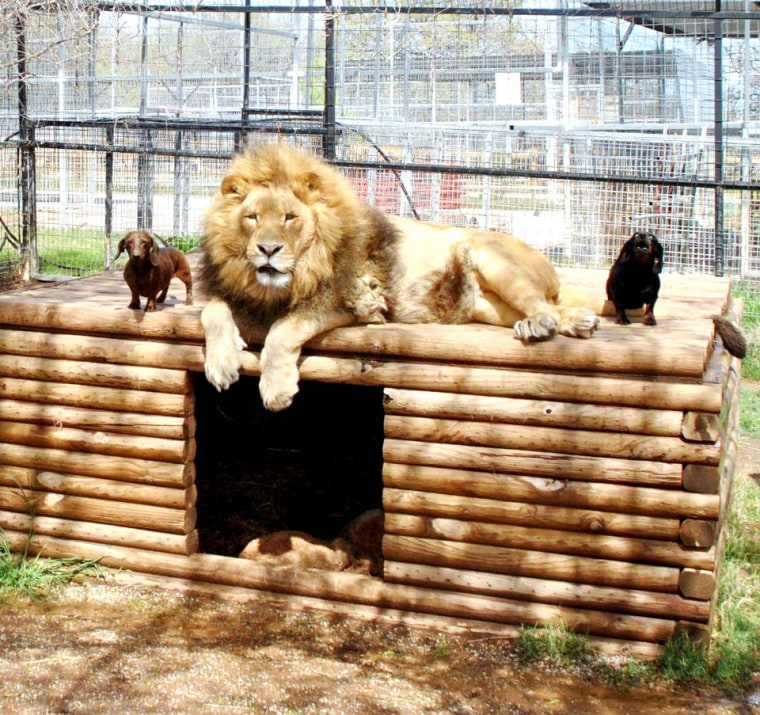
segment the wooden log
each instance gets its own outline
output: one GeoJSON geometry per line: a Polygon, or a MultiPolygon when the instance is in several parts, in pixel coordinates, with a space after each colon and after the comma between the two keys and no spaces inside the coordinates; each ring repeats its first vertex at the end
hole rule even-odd
{"type": "MultiPolygon", "coordinates": [[[[719,411],[722,392],[719,385],[709,384],[657,382],[631,378],[611,378],[554,372],[548,373],[532,372],[516,369],[410,363],[389,360],[345,358],[306,353],[299,364],[302,379],[420,389],[560,400],[681,410],[719,411]]],[[[159,343],[82,335],[39,333],[26,330],[0,329],[0,352],[15,354],[94,361],[204,372],[203,346],[172,343],[159,343]]],[[[259,375],[258,354],[249,351],[243,354],[242,374],[259,375]]]]}
{"type": "Polygon", "coordinates": [[[527,399],[391,389],[385,389],[384,407],[386,414],[467,420],[533,426],[571,427],[578,430],[592,430],[667,436],[681,436],[683,416],[681,411],[632,408],[622,409],[618,406],[613,406],[527,399]]]}
{"type": "MultiPolygon", "coordinates": [[[[703,549],[709,549],[714,545],[716,536],[717,526],[717,522],[713,521],[694,519],[685,519],[681,525],[679,538],[682,544],[686,546],[703,549]]],[[[707,566],[702,567],[712,567],[713,563],[707,566]]]]}
{"type": "MultiPolygon", "coordinates": [[[[688,330],[670,340],[661,336],[669,329],[663,325],[659,341],[652,341],[649,333],[626,330],[626,350],[615,349],[614,336],[619,332],[603,323],[593,340],[585,341],[563,337],[545,342],[525,344],[515,338],[513,331],[486,325],[429,325],[389,324],[341,328],[322,335],[307,343],[308,350],[354,354],[390,355],[457,363],[464,362],[538,369],[679,376],[699,378],[704,371],[712,329],[711,322],[703,320],[688,321],[688,330]]],[[[198,307],[190,306],[191,311],[159,311],[149,316],[126,310],[104,310],[95,306],[63,303],[56,305],[26,301],[10,304],[0,300],[0,324],[44,328],[50,331],[98,333],[163,340],[202,342],[203,336],[198,307]],[[190,315],[196,313],[198,317],[191,320],[190,315]]],[[[257,329],[243,335],[250,347],[261,347],[266,329],[257,329]]]]}
{"type": "Polygon", "coordinates": [[[55,517],[80,521],[148,529],[178,534],[188,534],[195,528],[196,514],[195,509],[171,509],[156,506],[84,497],[56,494],[27,489],[5,487],[0,490],[0,509],[38,515],[55,517]]]}
{"type": "Polygon", "coordinates": [[[186,534],[175,534],[115,525],[109,525],[36,515],[32,516],[23,513],[7,511],[0,511],[0,529],[6,532],[11,531],[68,539],[103,543],[177,554],[191,554],[197,552],[199,540],[197,530],[186,534]]]}
{"type": "Polygon", "coordinates": [[[691,441],[712,443],[716,441],[719,435],[721,423],[720,416],[712,413],[692,412],[687,412],[684,416],[681,433],[684,439],[691,441]]]}
{"type": "Polygon", "coordinates": [[[52,449],[45,449],[21,445],[5,444],[0,443],[0,464],[46,471],[110,478],[122,481],[173,487],[186,487],[194,483],[195,471],[194,464],[190,463],[183,464],[159,462],[132,457],[112,456],[52,449]]]}
{"type": "Polygon", "coordinates": [[[705,383],[719,385],[723,386],[728,376],[728,372],[730,365],[731,357],[727,350],[720,345],[714,339],[713,344],[713,348],[709,356],[702,380],[705,383]]]}
{"type": "Polygon", "coordinates": [[[712,597],[717,585],[714,571],[694,569],[689,568],[682,571],[679,580],[679,592],[686,598],[709,601],[712,597]]]}
{"type": "Polygon", "coordinates": [[[620,513],[683,518],[717,518],[720,507],[718,495],[689,494],[673,490],[600,483],[578,482],[568,479],[554,479],[506,474],[500,474],[415,465],[406,465],[387,462],[383,465],[383,482],[386,487],[423,492],[429,492],[558,506],[591,508],[620,513]]]}
{"type": "Polygon", "coordinates": [[[721,376],[726,376],[722,382],[724,397],[719,414],[696,412],[687,412],[685,416],[683,434],[685,439],[713,442],[718,439],[726,422],[731,404],[731,397],[736,390],[740,379],[741,369],[739,360],[731,357],[726,350],[721,349],[720,352],[725,353],[721,362],[721,376]]]}
{"type": "Polygon", "coordinates": [[[195,439],[176,440],[142,436],[137,436],[65,427],[0,421],[0,442],[69,451],[90,452],[104,455],[131,456],[138,453],[142,458],[165,462],[184,463],[194,459],[196,446],[195,439]]]}
{"type": "Polygon", "coordinates": [[[389,462],[501,473],[512,473],[517,475],[555,477],[559,474],[571,480],[658,486],[669,488],[680,488],[682,480],[682,465],[663,462],[594,457],[527,450],[515,450],[392,439],[386,435],[383,445],[384,462],[389,462]]]}
{"type": "Polygon", "coordinates": [[[65,405],[83,408],[97,408],[121,411],[174,416],[185,416],[192,413],[195,399],[191,396],[95,386],[58,383],[0,377],[0,399],[12,399],[47,404],[65,405]]]}
{"type": "Polygon", "coordinates": [[[88,542],[66,540],[36,535],[28,540],[25,534],[8,533],[12,549],[26,548],[31,555],[42,552],[49,557],[72,556],[78,558],[99,559],[103,565],[121,569],[126,568],[149,573],[273,591],[387,608],[413,609],[418,612],[501,623],[547,625],[562,625],[578,631],[604,637],[633,639],[639,641],[664,642],[673,633],[675,621],[632,615],[621,618],[616,614],[479,595],[443,591],[388,583],[371,577],[343,572],[321,572],[283,567],[268,567],[248,560],[205,554],[183,556],[88,542]]]}
{"type": "Polygon", "coordinates": [[[538,444],[548,452],[607,457],[626,457],[631,459],[654,460],[676,463],[691,463],[718,464],[721,448],[719,444],[686,443],[676,438],[633,435],[542,427],[528,427],[520,425],[504,425],[429,418],[388,415],[385,419],[385,433],[388,438],[473,445],[511,449],[534,449],[538,444]]]}
{"type": "Polygon", "coordinates": [[[187,394],[193,389],[185,371],[127,365],[120,365],[78,360],[27,356],[22,360],[16,355],[0,354],[0,376],[58,382],[70,384],[97,385],[114,388],[183,394],[187,394]]]}
{"type": "Polygon", "coordinates": [[[659,565],[712,569],[715,553],[688,550],[677,543],[650,539],[580,533],[560,530],[529,527],[498,523],[492,523],[386,512],[384,520],[386,534],[421,537],[490,545],[552,553],[566,554],[659,565]]]}
{"type": "Polygon", "coordinates": [[[144,413],[133,413],[73,407],[51,404],[44,404],[14,400],[1,400],[0,405],[0,420],[86,429],[106,432],[183,440],[194,437],[196,428],[196,420],[194,416],[149,415],[144,413]]]}
{"type": "Polygon", "coordinates": [[[601,534],[629,536],[677,541],[679,532],[679,519],[619,514],[609,512],[515,502],[385,488],[383,492],[384,511],[431,516],[466,517],[479,521],[601,534]]]}
{"type": "Polygon", "coordinates": [[[480,593],[572,607],[594,609],[615,612],[619,614],[630,613],[640,615],[682,619],[701,622],[707,621],[710,606],[702,601],[689,600],[675,594],[630,589],[606,587],[537,578],[488,573],[476,571],[391,561],[385,560],[384,565],[384,578],[390,582],[474,593],[480,593]]]}
{"type": "Polygon", "coordinates": [[[432,359],[455,363],[463,362],[540,369],[623,374],[629,373],[700,377],[704,370],[712,325],[705,321],[690,321],[692,332],[688,338],[676,339],[663,351],[663,341],[653,342],[648,334],[627,331],[627,350],[616,350],[614,336],[618,332],[603,324],[595,335],[594,340],[584,341],[563,337],[539,343],[525,344],[515,339],[513,331],[493,326],[477,325],[456,326],[387,324],[336,329],[307,343],[306,349],[332,352],[395,355],[420,359],[432,359]]]}
{"type": "Polygon", "coordinates": [[[677,593],[679,580],[679,569],[670,567],[636,564],[606,559],[589,558],[562,554],[550,554],[542,552],[432,539],[385,534],[383,541],[383,553],[384,559],[437,566],[468,569],[519,576],[528,576],[595,585],[658,591],[666,593],[677,593]]]}
{"type": "Polygon", "coordinates": [[[143,340],[126,340],[112,337],[72,334],[69,330],[59,333],[36,332],[29,330],[0,329],[0,353],[48,358],[67,359],[125,365],[204,372],[204,358],[202,345],[186,345],[176,342],[151,342],[143,340]]]}
{"type": "MultiPolygon", "coordinates": [[[[739,446],[739,424],[741,395],[738,380],[734,386],[733,394],[726,394],[726,400],[730,400],[730,406],[727,419],[723,429],[723,442],[727,446],[721,462],[721,470],[719,491],[721,503],[721,511],[718,520],[718,529],[716,537],[715,550],[714,583],[710,600],[711,608],[709,627],[712,628],[718,609],[719,590],[718,586],[724,564],[724,557],[729,530],[727,526],[731,499],[733,491],[736,463],[739,446]]],[[[732,366],[739,370],[739,359],[733,359],[732,366]]]]}
{"type": "Polygon", "coordinates": [[[131,502],[165,507],[175,509],[186,509],[194,506],[197,499],[197,491],[194,485],[182,488],[136,484],[97,477],[63,474],[47,471],[24,470],[0,465],[0,485],[64,494],[114,500],[120,502],[131,502]]]}
{"type": "MultiPolygon", "coordinates": [[[[698,410],[706,412],[720,412],[722,391],[719,385],[676,382],[659,382],[642,378],[591,376],[559,372],[536,372],[524,369],[494,368],[453,364],[446,365],[385,360],[379,358],[353,359],[306,354],[300,364],[301,378],[328,382],[335,381],[406,389],[440,391],[479,395],[566,401],[595,404],[640,407],[668,410],[698,410]]],[[[243,371],[251,370],[251,374],[257,374],[258,366],[252,363],[243,371]]]]}
{"type": "MultiPolygon", "coordinates": [[[[120,570],[109,573],[108,582],[117,584],[177,591],[183,594],[214,598],[239,603],[259,603],[269,608],[302,613],[308,611],[327,613],[350,618],[355,621],[382,623],[457,635],[465,635],[471,638],[483,637],[505,639],[517,639],[521,631],[520,627],[501,623],[427,613],[417,613],[404,610],[326,600],[321,598],[303,596],[215,583],[194,581],[183,578],[120,570]]],[[[591,636],[587,636],[589,646],[594,652],[610,657],[620,656],[633,657],[643,661],[655,660],[661,656],[663,647],[655,643],[591,636]]]]}
{"type": "Polygon", "coordinates": [[[683,488],[688,492],[704,494],[717,494],[720,480],[720,470],[718,466],[714,466],[697,464],[686,464],[683,469],[683,488]]]}

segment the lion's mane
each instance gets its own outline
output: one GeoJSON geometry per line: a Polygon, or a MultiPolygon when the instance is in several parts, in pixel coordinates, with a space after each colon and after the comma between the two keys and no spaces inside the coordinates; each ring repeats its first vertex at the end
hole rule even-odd
{"type": "Polygon", "coordinates": [[[327,308],[351,308],[347,303],[355,291],[356,278],[362,274],[362,267],[371,263],[373,274],[378,280],[391,282],[395,231],[385,216],[359,199],[344,178],[323,161],[282,144],[270,144],[252,148],[234,159],[218,193],[213,197],[205,215],[200,278],[207,294],[224,299],[230,306],[238,321],[249,324],[268,324],[296,306],[310,308],[317,311],[327,308]],[[310,233],[302,233],[298,238],[296,263],[290,284],[284,289],[265,288],[257,281],[256,270],[241,248],[248,239],[242,235],[239,208],[252,189],[274,191],[285,188],[290,191],[310,214],[310,233]]]}

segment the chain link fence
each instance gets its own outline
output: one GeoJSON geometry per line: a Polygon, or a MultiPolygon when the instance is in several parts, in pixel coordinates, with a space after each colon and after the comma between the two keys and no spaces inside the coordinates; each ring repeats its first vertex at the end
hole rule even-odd
{"type": "Polygon", "coordinates": [[[452,7],[439,2],[371,3],[301,0],[257,6],[250,2],[114,4],[84,0],[37,2],[11,0],[0,21],[0,283],[8,285],[25,278],[78,276],[112,267],[115,246],[126,231],[144,227],[187,251],[198,245],[203,209],[218,186],[231,156],[251,142],[285,140],[325,155],[345,173],[361,196],[384,210],[447,223],[510,231],[562,263],[606,269],[632,230],[654,230],[666,246],[666,271],[730,274],[750,297],[760,292],[760,182],[760,10],[745,0],[716,2],[579,2],[575,0],[528,0],[452,7]]]}

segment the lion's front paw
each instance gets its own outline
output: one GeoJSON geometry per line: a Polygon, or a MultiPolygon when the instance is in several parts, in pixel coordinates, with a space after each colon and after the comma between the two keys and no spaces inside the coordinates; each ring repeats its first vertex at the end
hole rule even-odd
{"type": "Polygon", "coordinates": [[[299,376],[297,367],[274,370],[265,369],[261,375],[259,387],[261,398],[266,409],[276,412],[286,409],[292,404],[294,396],[298,391],[298,382],[299,376]]]}
{"type": "Polygon", "coordinates": [[[207,379],[218,391],[226,390],[239,379],[239,373],[242,362],[242,355],[246,345],[235,327],[233,332],[212,341],[207,340],[205,362],[204,368],[207,379]]]}
{"type": "Polygon", "coordinates": [[[514,328],[515,334],[517,338],[524,342],[535,342],[548,340],[558,333],[558,326],[556,320],[550,315],[541,313],[536,315],[528,317],[515,323],[514,328]]]}

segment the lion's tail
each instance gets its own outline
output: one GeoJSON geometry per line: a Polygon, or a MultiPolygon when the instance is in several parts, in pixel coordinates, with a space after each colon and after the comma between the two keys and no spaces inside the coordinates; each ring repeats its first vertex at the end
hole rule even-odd
{"type": "Polygon", "coordinates": [[[563,286],[560,290],[557,301],[559,308],[582,308],[593,311],[597,316],[614,314],[614,308],[610,311],[610,303],[605,296],[594,296],[563,286]]]}

